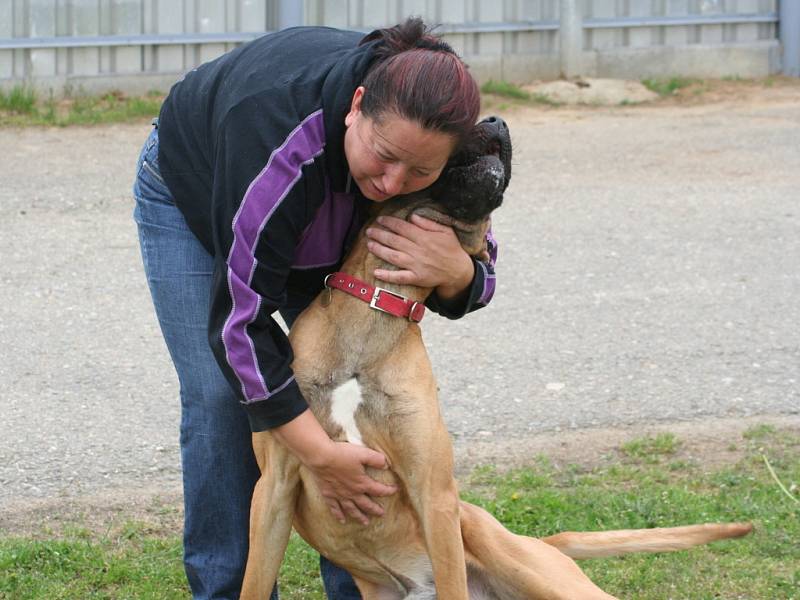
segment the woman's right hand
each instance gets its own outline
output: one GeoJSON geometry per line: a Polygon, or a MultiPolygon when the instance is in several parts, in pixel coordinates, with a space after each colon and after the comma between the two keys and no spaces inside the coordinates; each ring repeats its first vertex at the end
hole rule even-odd
{"type": "Polygon", "coordinates": [[[273,435],[283,444],[311,471],[332,514],[341,522],[348,516],[366,525],[369,521],[368,515],[382,516],[384,511],[372,498],[393,495],[397,490],[396,486],[381,483],[371,478],[366,472],[366,466],[384,470],[388,465],[384,455],[368,448],[344,442],[333,442],[309,409],[293,420],[272,430],[273,435]]]}
{"type": "Polygon", "coordinates": [[[316,478],[321,493],[331,512],[340,522],[345,523],[345,514],[365,525],[369,523],[369,515],[381,517],[384,513],[383,508],[372,498],[393,495],[397,490],[396,486],[381,483],[371,478],[365,471],[365,466],[380,469],[389,468],[384,455],[368,448],[344,442],[331,442],[331,448],[318,459],[304,463],[316,478]]]}

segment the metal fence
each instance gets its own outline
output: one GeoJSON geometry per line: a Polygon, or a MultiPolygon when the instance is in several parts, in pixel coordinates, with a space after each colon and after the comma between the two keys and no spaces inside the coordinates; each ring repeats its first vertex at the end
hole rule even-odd
{"type": "Polygon", "coordinates": [[[563,52],[571,47],[581,75],[631,77],[680,75],[695,76],[761,76],[781,71],[782,64],[791,72],[793,56],[782,57],[779,33],[780,10],[791,15],[792,23],[780,23],[781,34],[789,39],[788,49],[800,34],[800,16],[795,16],[800,0],[743,0],[217,0],[0,0],[0,85],[7,86],[23,82],[60,91],[69,86],[95,91],[114,88],[130,91],[165,89],[179,74],[259,35],[290,25],[311,24],[366,30],[398,22],[409,15],[421,15],[427,22],[440,24],[449,42],[463,55],[478,78],[517,81],[557,77],[565,72],[563,52]],[[573,34],[560,31],[561,10],[572,4],[581,18],[573,34]]]}

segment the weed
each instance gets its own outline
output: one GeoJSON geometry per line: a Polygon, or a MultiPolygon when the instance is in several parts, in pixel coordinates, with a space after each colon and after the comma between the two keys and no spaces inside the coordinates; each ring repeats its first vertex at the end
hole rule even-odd
{"type": "Polygon", "coordinates": [[[777,430],[774,426],[767,424],[759,424],[748,429],[743,432],[742,435],[745,439],[752,440],[761,440],[775,434],[777,430]]]}
{"type": "Polygon", "coordinates": [[[668,79],[643,79],[642,84],[650,90],[656,93],[660,96],[667,96],[675,94],[679,89],[690,86],[691,84],[695,83],[695,80],[681,77],[672,77],[668,79]]]}
{"type": "Polygon", "coordinates": [[[663,433],[652,437],[646,437],[633,440],[626,443],[621,446],[622,453],[631,458],[643,459],[652,462],[656,462],[660,456],[671,455],[675,453],[679,447],[680,443],[674,435],[670,433],[663,433]]]}
{"type": "Polygon", "coordinates": [[[34,89],[26,86],[15,86],[7,93],[0,89],[0,110],[19,115],[30,115],[35,112],[37,95],[34,89]]]}
{"type": "MultiPolygon", "coordinates": [[[[526,104],[541,104],[549,106],[559,106],[562,104],[541,93],[530,93],[516,85],[507,82],[490,80],[481,87],[482,93],[508,99],[513,102],[520,102],[526,104]]],[[[500,107],[504,109],[509,107],[509,103],[501,103],[500,107]]],[[[494,104],[486,102],[487,106],[494,104]]]]}
{"type": "Polygon", "coordinates": [[[530,94],[526,91],[515,85],[508,82],[489,80],[481,88],[482,93],[493,94],[505,97],[522,100],[526,100],[530,99],[530,94]]]}

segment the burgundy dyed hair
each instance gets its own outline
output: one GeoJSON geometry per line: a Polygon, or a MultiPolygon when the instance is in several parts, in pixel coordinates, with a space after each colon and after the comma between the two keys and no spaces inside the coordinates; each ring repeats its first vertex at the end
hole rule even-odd
{"type": "Polygon", "coordinates": [[[443,132],[456,138],[458,147],[466,139],[476,122],[480,111],[480,96],[477,84],[468,71],[467,67],[450,46],[428,30],[420,18],[410,18],[403,23],[393,27],[372,32],[361,40],[361,44],[376,40],[382,40],[375,48],[376,58],[362,83],[365,88],[361,109],[365,115],[377,121],[389,112],[419,124],[423,129],[443,132]]]}

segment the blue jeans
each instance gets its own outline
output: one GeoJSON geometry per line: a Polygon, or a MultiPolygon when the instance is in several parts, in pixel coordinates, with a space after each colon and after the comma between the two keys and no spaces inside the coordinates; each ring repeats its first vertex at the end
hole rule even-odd
{"type": "MultiPolygon", "coordinates": [[[[216,362],[209,345],[207,328],[213,267],[213,260],[187,226],[159,172],[158,163],[158,129],[154,128],[142,149],[133,190],[136,203],[133,216],[137,224],[144,268],[160,327],[179,379],[181,407],[180,440],[184,496],[184,566],[194,599],[235,599],[239,596],[248,550],[249,510],[253,489],[260,474],[251,448],[251,433],[245,412],[216,362]]],[[[348,573],[321,557],[320,568],[328,598],[339,600],[361,599],[356,586],[348,573]]],[[[280,312],[289,326],[303,309],[305,300],[295,299],[295,304],[280,312]]],[[[271,600],[277,600],[277,590],[273,590],[271,600]]]]}

